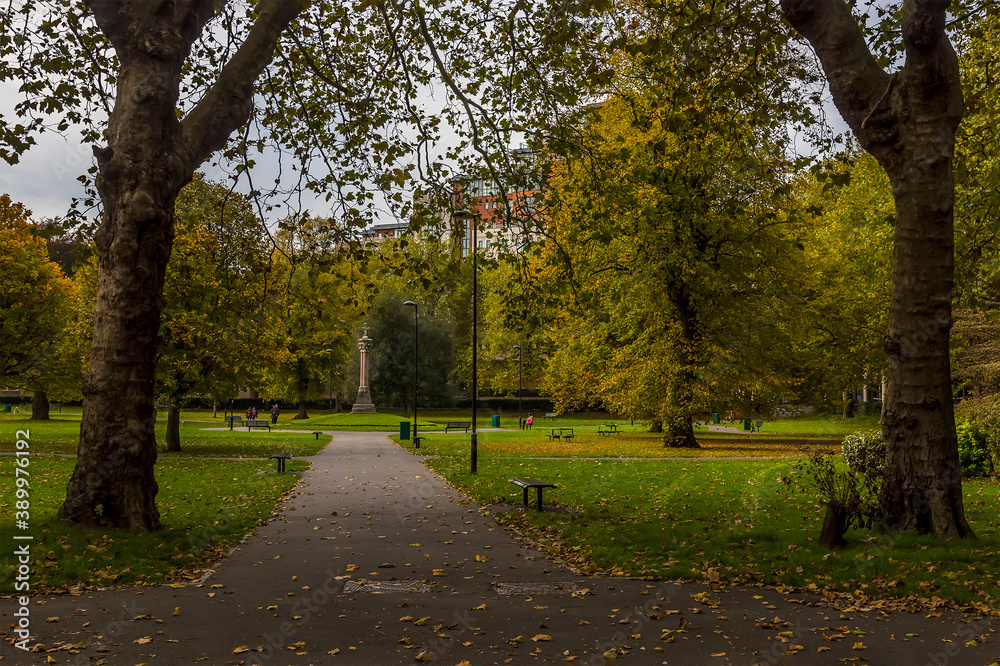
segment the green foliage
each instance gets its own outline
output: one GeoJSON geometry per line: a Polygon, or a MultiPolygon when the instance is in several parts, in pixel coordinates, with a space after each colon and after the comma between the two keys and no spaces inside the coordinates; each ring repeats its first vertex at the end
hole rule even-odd
{"type": "Polygon", "coordinates": [[[853,472],[869,479],[881,479],[884,473],[886,448],[883,431],[881,429],[855,432],[848,435],[843,439],[842,453],[845,461],[853,472]]]}
{"type": "Polygon", "coordinates": [[[72,388],[59,379],[63,374],[69,383],[80,376],[79,364],[74,365],[65,333],[72,325],[72,304],[76,294],[73,283],[67,279],[58,265],[50,260],[44,240],[26,220],[30,212],[3,194],[0,198],[0,336],[0,381],[9,387],[21,387],[32,390],[52,389],[63,383],[63,393],[72,395],[72,388]]]}
{"type": "Polygon", "coordinates": [[[985,430],[969,419],[957,421],[956,426],[959,454],[959,461],[964,475],[977,476],[993,472],[994,468],[991,458],[990,446],[987,441],[988,437],[985,430]]]}
{"type": "MultiPolygon", "coordinates": [[[[420,405],[429,406],[451,405],[455,396],[451,379],[454,366],[454,352],[450,321],[440,317],[431,308],[421,308],[420,296],[410,296],[420,291],[404,289],[401,285],[387,285],[376,296],[366,315],[368,334],[372,341],[369,356],[369,385],[374,403],[404,407],[404,414],[410,414],[413,399],[414,355],[414,313],[412,307],[402,305],[409,299],[418,304],[418,398],[420,405]]],[[[357,393],[359,376],[358,353],[355,349],[348,372],[348,397],[353,400],[357,393]]],[[[363,332],[359,326],[356,338],[363,332]]]]}

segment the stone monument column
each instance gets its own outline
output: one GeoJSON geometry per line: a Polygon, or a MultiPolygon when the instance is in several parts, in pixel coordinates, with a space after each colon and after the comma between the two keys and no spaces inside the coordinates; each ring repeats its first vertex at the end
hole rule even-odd
{"type": "Polygon", "coordinates": [[[352,414],[372,414],[376,413],[376,409],[372,401],[368,384],[369,380],[369,353],[371,349],[371,340],[367,334],[367,324],[364,324],[363,335],[358,341],[358,346],[360,354],[360,379],[357,399],[354,404],[352,410],[352,414]]]}

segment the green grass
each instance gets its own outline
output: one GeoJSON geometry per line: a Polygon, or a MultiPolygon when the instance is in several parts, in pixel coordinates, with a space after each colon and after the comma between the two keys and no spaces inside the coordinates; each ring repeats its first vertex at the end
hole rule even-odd
{"type": "Polygon", "coordinates": [[[979,540],[950,542],[912,534],[894,536],[850,530],[848,549],[833,554],[816,543],[825,511],[816,495],[799,490],[793,478],[792,460],[701,461],[697,460],[537,460],[499,455],[480,446],[478,475],[469,474],[467,448],[425,462],[483,504],[521,503],[521,491],[507,480],[517,476],[536,476],[560,486],[545,496],[569,511],[565,513],[527,511],[500,514],[501,519],[515,525],[583,571],[633,576],[708,581],[720,584],[764,584],[852,594],[864,604],[866,597],[944,598],[960,604],[987,603],[1000,608],[1000,565],[995,555],[1000,546],[1000,488],[994,480],[965,481],[966,512],[979,540]]]}
{"type": "MultiPolygon", "coordinates": [[[[570,442],[547,439],[550,428],[535,428],[529,431],[482,432],[477,435],[477,449],[480,456],[503,458],[546,457],[569,458],[589,457],[605,458],[751,458],[796,457],[801,455],[800,447],[804,445],[821,445],[836,450],[840,445],[840,439],[822,439],[815,437],[768,437],[706,432],[699,432],[697,436],[702,449],[667,448],[663,446],[662,435],[646,432],[644,428],[623,426],[621,434],[604,436],[597,434],[595,426],[574,427],[575,436],[570,442]]],[[[424,433],[419,453],[424,455],[455,456],[467,455],[470,444],[469,433],[424,433]]],[[[410,452],[416,452],[413,441],[391,437],[410,452]]]]}
{"type": "MultiPolygon", "coordinates": [[[[251,529],[268,518],[275,503],[298,479],[297,474],[275,475],[272,461],[222,461],[160,458],[155,469],[159,488],[157,503],[164,529],[155,533],[135,534],[113,530],[80,530],[56,518],[74,463],[74,459],[42,456],[30,458],[30,532],[34,537],[32,548],[34,559],[31,582],[33,592],[50,592],[79,585],[90,587],[160,583],[195,579],[204,568],[221,557],[251,529]]],[[[0,466],[0,539],[9,544],[14,530],[14,464],[0,466]]],[[[16,563],[9,552],[0,558],[0,595],[13,592],[12,577],[16,563]]],[[[306,462],[293,460],[288,462],[288,470],[305,470],[306,462]]],[[[31,439],[32,449],[42,440],[33,434],[31,439]]]]}
{"type": "MultiPolygon", "coordinates": [[[[296,456],[312,456],[329,442],[329,438],[321,436],[318,440],[311,433],[282,433],[256,429],[248,432],[246,428],[229,430],[208,430],[204,428],[223,428],[224,424],[212,425],[200,422],[181,422],[181,453],[159,453],[160,459],[195,456],[251,458],[263,458],[280,451],[287,451],[296,456]]],[[[16,430],[28,429],[31,433],[31,450],[36,453],[76,454],[80,424],[79,418],[55,418],[49,421],[30,421],[25,418],[0,420],[0,452],[14,451],[16,430]]],[[[166,426],[162,420],[156,427],[156,438],[162,449],[166,426]]]]}
{"type": "Polygon", "coordinates": [[[787,419],[765,420],[760,434],[800,435],[820,435],[834,437],[841,437],[860,430],[880,428],[879,416],[860,416],[845,420],[841,416],[824,414],[810,414],[787,419]]]}

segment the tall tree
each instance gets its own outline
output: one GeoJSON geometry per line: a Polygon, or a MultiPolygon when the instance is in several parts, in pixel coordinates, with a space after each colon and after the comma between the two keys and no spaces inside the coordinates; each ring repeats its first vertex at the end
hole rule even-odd
{"type": "Polygon", "coordinates": [[[7,194],[0,197],[0,274],[4,275],[0,283],[0,379],[6,386],[15,386],[34,391],[32,419],[48,420],[49,402],[45,389],[56,387],[58,371],[64,371],[70,384],[73,376],[69,359],[64,357],[65,352],[63,331],[72,321],[73,284],[66,277],[57,263],[50,261],[44,240],[27,220],[30,212],[21,205],[11,201],[7,194]]]}
{"type": "Polygon", "coordinates": [[[160,527],[155,501],[154,374],[163,282],[174,233],[174,201],[197,167],[219,150],[240,173],[253,173],[252,151],[280,150],[287,159],[286,177],[272,189],[293,206],[294,192],[306,188],[328,196],[341,223],[360,224],[382,203],[404,208],[400,188],[412,175],[447,177],[429,146],[440,133],[439,118],[417,103],[419,89],[437,79],[445,85],[444,116],[464,118],[463,133],[480,156],[504,155],[512,133],[532,126],[534,117],[561,113],[560,99],[579,99],[579,86],[566,75],[553,76],[555,58],[525,68],[526,42],[547,47],[565,64],[578,62],[587,49],[577,40],[559,42],[543,38],[549,31],[569,32],[575,17],[542,4],[480,2],[475,8],[444,3],[397,5],[381,2],[351,4],[304,0],[231,1],[59,0],[51,3],[9,3],[0,14],[0,79],[21,82],[15,122],[0,116],[0,157],[13,165],[41,131],[81,126],[85,141],[96,144],[95,188],[85,206],[101,201],[101,222],[95,238],[100,270],[90,364],[84,384],[84,408],[77,462],[59,515],[75,523],[144,530],[160,527]],[[529,98],[541,88],[547,95],[545,105],[529,98]],[[415,128],[416,140],[399,130],[403,124],[415,128]],[[409,152],[417,158],[406,165],[399,160],[409,152]],[[247,129],[227,146],[231,136],[246,125],[247,129]]]}
{"type": "Polygon", "coordinates": [[[965,517],[953,410],[949,352],[954,264],[954,183],[952,169],[956,131],[964,113],[958,59],[945,31],[949,2],[945,0],[904,0],[898,20],[906,62],[896,70],[888,73],[873,56],[849,3],[839,0],[782,0],[781,7],[789,22],[809,41],[823,66],[837,108],[864,149],[873,155],[889,176],[895,203],[895,244],[892,293],[885,350],[888,357],[889,379],[883,421],[887,449],[883,500],[891,526],[952,537],[975,536],[965,517]]]}
{"type": "Polygon", "coordinates": [[[238,386],[252,384],[269,362],[276,362],[277,339],[276,312],[268,307],[271,282],[269,242],[263,226],[253,213],[249,201],[220,184],[208,182],[198,174],[179,194],[176,210],[176,236],[164,286],[164,306],[159,337],[157,365],[157,393],[168,405],[168,417],[164,446],[165,451],[180,451],[180,413],[192,395],[217,396],[223,390],[235,391],[238,386]]]}

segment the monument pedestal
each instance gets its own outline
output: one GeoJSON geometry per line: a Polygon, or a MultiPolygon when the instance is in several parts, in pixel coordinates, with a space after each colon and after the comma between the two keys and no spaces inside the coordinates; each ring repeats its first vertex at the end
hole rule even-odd
{"type": "Polygon", "coordinates": [[[357,399],[354,404],[351,411],[352,414],[376,414],[376,409],[371,400],[369,387],[365,386],[359,388],[357,399]]]}
{"type": "Polygon", "coordinates": [[[358,395],[352,410],[352,414],[376,414],[376,409],[372,401],[368,384],[369,378],[369,362],[368,355],[371,349],[371,340],[367,334],[367,324],[365,324],[362,338],[358,339],[358,344],[360,355],[360,378],[358,395]]]}

